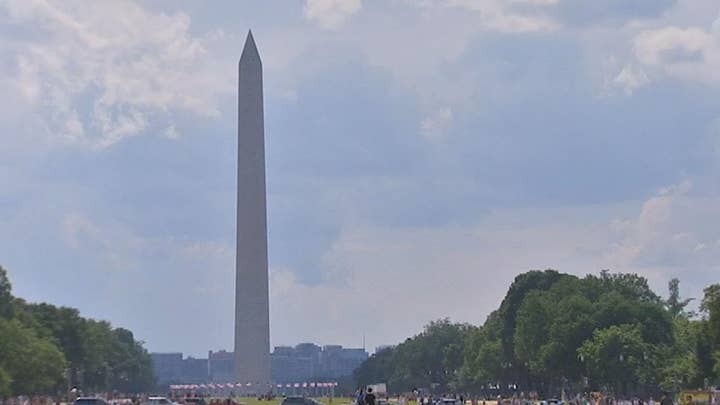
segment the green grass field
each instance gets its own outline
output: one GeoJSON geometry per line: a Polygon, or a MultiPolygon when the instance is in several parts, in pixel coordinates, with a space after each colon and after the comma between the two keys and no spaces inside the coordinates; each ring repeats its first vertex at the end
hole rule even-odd
{"type": "MultiPolygon", "coordinates": [[[[245,405],[279,405],[282,401],[281,396],[273,400],[259,400],[254,397],[242,397],[237,399],[235,400],[245,405]]],[[[335,397],[332,399],[332,403],[330,403],[330,398],[326,397],[322,397],[318,398],[314,398],[319,402],[324,405],[344,405],[353,403],[353,399],[348,397],[335,397]]]]}

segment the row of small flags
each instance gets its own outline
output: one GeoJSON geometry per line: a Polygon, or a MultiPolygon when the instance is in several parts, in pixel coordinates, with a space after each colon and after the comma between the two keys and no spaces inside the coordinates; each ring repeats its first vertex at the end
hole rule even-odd
{"type": "MultiPolygon", "coordinates": [[[[209,389],[220,389],[231,388],[229,389],[238,388],[250,387],[254,384],[247,382],[249,383],[234,383],[202,384],[169,385],[171,390],[186,390],[209,389]]],[[[306,383],[280,384],[275,385],[278,388],[330,388],[338,386],[338,382],[312,382],[306,383]]]]}
{"type": "Polygon", "coordinates": [[[327,388],[339,386],[337,382],[320,383],[320,382],[315,383],[314,381],[310,383],[305,383],[299,384],[301,383],[288,384],[282,385],[284,384],[277,384],[276,387],[279,388],[316,388],[327,388]]]}

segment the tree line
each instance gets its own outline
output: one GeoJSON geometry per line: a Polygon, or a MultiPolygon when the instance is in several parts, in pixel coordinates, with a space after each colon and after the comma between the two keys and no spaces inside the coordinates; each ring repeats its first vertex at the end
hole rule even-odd
{"type": "Polygon", "coordinates": [[[144,392],[153,386],[154,380],[150,356],[141,343],[135,339],[131,331],[121,328],[115,328],[107,322],[81,317],[77,309],[56,306],[45,303],[29,303],[22,299],[13,296],[6,270],[0,266],[0,398],[24,394],[46,394],[53,395],[65,392],[69,387],[77,386],[86,392],[108,392],[114,390],[122,392],[144,392]]]}
{"type": "Polygon", "coordinates": [[[401,392],[423,387],[443,391],[460,391],[496,395],[500,393],[536,391],[545,395],[558,395],[561,391],[578,392],[601,390],[619,395],[647,395],[687,388],[700,388],[720,382],[720,283],[706,288],[697,313],[688,310],[691,299],[681,299],[678,279],[670,280],[668,298],[664,299],[650,289],[646,279],[635,274],[614,274],[607,271],[581,278],[552,270],[527,272],[516,277],[498,309],[491,313],[482,326],[452,323],[446,319],[432,322],[419,334],[397,345],[374,354],[354,374],[355,382],[362,385],[386,381],[392,391],[401,392]]]}

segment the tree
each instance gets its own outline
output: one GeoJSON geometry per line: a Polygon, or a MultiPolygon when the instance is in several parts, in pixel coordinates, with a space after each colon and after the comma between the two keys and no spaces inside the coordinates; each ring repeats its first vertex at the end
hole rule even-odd
{"type": "Polygon", "coordinates": [[[0,318],[9,318],[13,316],[13,305],[12,286],[7,275],[7,271],[0,265],[0,318]]]}
{"type": "Polygon", "coordinates": [[[714,284],[704,289],[704,297],[701,303],[701,310],[705,316],[712,341],[715,344],[720,345],[720,284],[714,284]]]}
{"type": "Polygon", "coordinates": [[[3,355],[0,359],[0,369],[4,370],[10,378],[11,391],[15,394],[54,393],[62,384],[64,380],[63,372],[65,368],[65,359],[61,351],[49,341],[40,338],[31,330],[26,329],[16,320],[6,320],[0,319],[0,351],[3,355]]]}
{"type": "Polygon", "coordinates": [[[614,386],[619,389],[625,384],[643,382],[648,379],[647,358],[652,352],[651,347],[643,340],[640,325],[627,325],[627,324],[594,331],[592,339],[585,342],[577,351],[587,366],[588,373],[595,383],[611,387],[614,386]]]}
{"type": "Polygon", "coordinates": [[[469,325],[451,323],[447,318],[429,323],[421,333],[390,349],[385,350],[373,356],[364,363],[355,373],[358,382],[363,385],[376,382],[386,381],[392,391],[404,391],[419,387],[429,387],[435,383],[440,390],[455,388],[464,359],[465,345],[466,340],[475,328],[469,325]]]}
{"type": "Polygon", "coordinates": [[[541,375],[547,371],[543,360],[542,349],[547,344],[549,336],[549,330],[551,326],[551,312],[550,308],[553,304],[548,294],[544,291],[536,291],[528,293],[517,312],[514,339],[515,356],[517,360],[527,365],[532,372],[537,375],[541,375]]]}
{"type": "Polygon", "coordinates": [[[489,315],[483,326],[471,332],[466,340],[465,355],[464,361],[458,378],[461,386],[466,389],[477,391],[488,385],[491,382],[497,382],[498,377],[502,374],[503,354],[501,335],[501,319],[497,310],[489,315]]]}
{"type": "Polygon", "coordinates": [[[73,383],[82,383],[84,388],[90,391],[107,391],[115,389],[127,392],[142,392],[152,388],[154,381],[150,357],[141,342],[136,341],[130,330],[112,327],[108,322],[91,320],[82,317],[77,309],[57,306],[45,303],[33,304],[12,296],[6,270],[0,267],[0,355],[0,393],[8,384],[13,393],[31,394],[49,392],[64,379],[63,373],[66,367],[70,370],[70,378],[73,383]]]}
{"type": "Polygon", "coordinates": [[[675,317],[673,327],[674,345],[663,346],[661,356],[662,360],[659,365],[660,375],[659,387],[667,391],[677,391],[681,386],[694,387],[703,386],[703,380],[698,353],[698,344],[702,336],[702,324],[698,321],[691,320],[685,317],[675,317]]]}
{"type": "Polygon", "coordinates": [[[498,309],[490,314],[481,328],[461,327],[446,320],[432,323],[420,334],[387,351],[372,356],[355,374],[359,382],[388,381],[392,390],[403,390],[438,383],[442,388],[478,391],[489,385],[517,384],[525,391],[536,391],[546,395],[559,395],[560,388],[585,389],[586,376],[594,386],[635,393],[656,391],[660,387],[673,390],[701,386],[706,378],[712,380],[718,376],[720,355],[720,286],[708,287],[703,302],[703,321],[686,316],[685,308],[688,301],[680,298],[678,282],[670,282],[671,296],[665,301],[650,289],[646,279],[635,274],[614,274],[607,271],[581,278],[548,270],[527,272],[516,277],[498,309]]]}
{"type": "Polygon", "coordinates": [[[4,369],[0,368],[0,399],[9,397],[11,394],[11,381],[10,376],[4,369]]]}
{"type": "Polygon", "coordinates": [[[536,290],[547,290],[557,281],[563,277],[572,277],[549,269],[544,271],[535,270],[518,275],[514,280],[500,306],[499,310],[499,314],[502,319],[502,338],[505,360],[510,361],[514,360],[514,340],[517,312],[526,296],[530,292],[536,290]]]}
{"type": "Polygon", "coordinates": [[[362,385],[366,385],[381,382],[388,382],[390,379],[393,366],[394,348],[386,348],[377,352],[371,356],[359,367],[353,373],[355,381],[362,385]]]}
{"type": "Polygon", "coordinates": [[[77,309],[65,307],[57,307],[53,305],[45,303],[38,304],[26,304],[22,306],[22,310],[29,314],[36,323],[40,334],[45,337],[52,339],[63,351],[71,365],[80,365],[86,356],[86,321],[80,315],[77,309]]]}
{"type": "Polygon", "coordinates": [[[665,303],[670,314],[673,318],[682,317],[686,318],[692,316],[692,312],[688,312],[684,309],[695,299],[691,298],[683,299],[680,297],[679,284],[679,279],[673,278],[668,283],[669,296],[665,303]]]}
{"type": "Polygon", "coordinates": [[[708,378],[712,380],[718,380],[720,377],[720,284],[714,284],[704,289],[704,295],[700,308],[704,317],[704,347],[707,360],[703,369],[708,378]]]}

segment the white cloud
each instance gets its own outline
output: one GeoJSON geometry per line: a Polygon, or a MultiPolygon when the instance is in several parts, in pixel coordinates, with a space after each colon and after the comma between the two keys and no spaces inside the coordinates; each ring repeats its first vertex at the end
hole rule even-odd
{"type": "Polygon", "coordinates": [[[432,229],[396,229],[372,227],[345,229],[324,258],[333,281],[315,285],[306,285],[299,282],[287,271],[275,272],[271,282],[272,298],[273,334],[295,340],[334,341],[349,344],[364,331],[357,326],[366,324],[370,346],[395,343],[416,332],[428,321],[447,316],[455,320],[482,323],[486,315],[497,306],[512,279],[517,273],[535,268],[556,267],[568,271],[591,271],[597,269],[572,267],[582,261],[577,252],[587,250],[596,238],[593,234],[562,226],[542,228],[527,227],[520,229],[499,228],[491,229],[456,227],[432,229]]]}
{"type": "Polygon", "coordinates": [[[720,258],[720,247],[716,247],[716,241],[720,239],[720,230],[708,222],[708,218],[713,218],[720,214],[720,196],[695,196],[691,195],[692,185],[688,182],[662,190],[643,204],[639,216],[631,221],[616,222],[617,230],[621,232],[622,238],[609,253],[608,258],[619,265],[651,272],[656,275],[667,277],[674,274],[690,272],[696,277],[711,269],[717,271],[716,264],[720,258]]]}
{"type": "Polygon", "coordinates": [[[361,0],[306,0],[304,8],[304,14],[307,19],[315,22],[324,29],[333,29],[337,28],[345,22],[350,17],[358,12],[362,6],[361,0]]]}
{"type": "Polygon", "coordinates": [[[624,93],[629,96],[637,89],[649,83],[649,79],[642,69],[633,65],[628,65],[623,68],[613,80],[611,85],[618,87],[623,90],[624,93]]]}
{"type": "Polygon", "coordinates": [[[712,28],[704,28],[696,26],[691,26],[683,28],[671,25],[659,28],[645,30],[637,34],[633,40],[634,58],[647,70],[653,73],[656,78],[667,76],[690,81],[698,81],[716,85],[720,83],[720,32],[717,28],[720,23],[720,18],[713,23],[712,28]]]}
{"type": "Polygon", "coordinates": [[[167,138],[172,139],[178,139],[180,136],[180,134],[173,123],[165,129],[164,134],[167,138]]]}
{"type": "Polygon", "coordinates": [[[330,341],[351,344],[364,331],[357,325],[368,325],[368,340],[371,345],[394,343],[417,331],[428,321],[447,316],[455,320],[481,323],[489,312],[496,308],[516,274],[532,269],[554,268],[579,275],[594,273],[607,268],[613,271],[636,272],[647,277],[657,292],[662,293],[670,277],[680,276],[687,294],[699,294],[704,282],[709,282],[717,271],[720,258],[720,231],[707,219],[720,216],[720,198],[692,197],[690,183],[682,183],[660,191],[642,203],[636,216],[618,220],[619,212],[592,222],[585,218],[599,218],[599,207],[552,209],[552,215],[547,207],[531,212],[510,209],[497,212],[480,226],[453,226],[434,228],[390,228],[374,226],[347,226],[323,258],[327,277],[323,283],[315,285],[302,284],[289,269],[275,269],[271,275],[273,335],[288,339],[279,343],[290,343],[303,340],[330,341]],[[560,219],[537,222],[538,214],[560,219]]]}
{"type": "Polygon", "coordinates": [[[515,33],[556,30],[560,25],[551,17],[546,14],[546,8],[557,4],[559,0],[443,0],[445,1],[426,2],[421,4],[428,5],[438,5],[446,7],[457,7],[474,12],[480,26],[486,30],[511,33],[515,33]]]}
{"type": "Polygon", "coordinates": [[[68,139],[97,147],[107,147],[126,137],[140,134],[156,121],[170,121],[169,114],[175,111],[183,111],[207,117],[218,115],[217,95],[227,91],[222,78],[206,53],[213,36],[197,37],[190,33],[190,17],[182,12],[171,15],[147,11],[131,1],[120,1],[109,3],[22,1],[11,0],[1,3],[7,20],[19,29],[0,42],[0,48],[7,58],[16,62],[14,68],[4,73],[24,101],[37,107],[49,133],[63,135],[68,139]],[[25,27],[33,27],[33,35],[23,34],[25,27]]]}
{"type": "MultiPolygon", "coordinates": [[[[93,257],[99,262],[105,264],[104,268],[112,270],[133,271],[147,268],[146,261],[153,257],[173,261],[202,263],[209,270],[218,271],[228,275],[232,274],[234,258],[234,249],[223,241],[213,240],[195,240],[186,238],[164,237],[150,237],[137,233],[121,222],[110,220],[98,221],[80,212],[71,212],[64,215],[62,219],[61,237],[69,248],[93,257]]],[[[206,280],[217,288],[212,276],[206,280]]]]}
{"type": "Polygon", "coordinates": [[[431,113],[431,114],[421,121],[420,126],[420,133],[428,139],[440,139],[445,137],[452,124],[453,118],[453,113],[451,107],[445,107],[431,113]]]}

